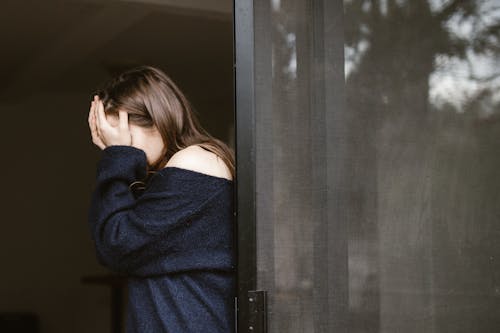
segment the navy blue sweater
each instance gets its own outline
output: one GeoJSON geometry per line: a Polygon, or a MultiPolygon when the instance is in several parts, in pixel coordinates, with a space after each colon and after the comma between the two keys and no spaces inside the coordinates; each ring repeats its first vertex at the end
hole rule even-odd
{"type": "Polygon", "coordinates": [[[128,333],[234,332],[235,260],[233,229],[234,225],[233,200],[233,181],[191,170],[170,166],[162,169],[150,177],[144,190],[139,193],[128,186],[133,182],[145,178],[147,167],[146,155],[143,150],[131,146],[113,145],[105,148],[97,165],[96,186],[92,194],[88,218],[91,233],[99,263],[118,273],[126,275],[128,283],[128,297],[126,328],[128,333]]]}

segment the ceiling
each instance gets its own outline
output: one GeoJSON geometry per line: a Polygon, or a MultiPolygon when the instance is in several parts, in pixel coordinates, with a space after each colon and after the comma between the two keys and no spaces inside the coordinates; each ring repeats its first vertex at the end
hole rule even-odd
{"type": "Polygon", "coordinates": [[[91,91],[110,75],[131,66],[142,64],[157,65],[163,69],[190,95],[199,95],[212,86],[212,92],[205,97],[215,99],[231,96],[231,86],[226,83],[232,83],[233,58],[232,47],[232,1],[222,0],[85,0],[8,1],[3,2],[0,14],[0,40],[3,41],[0,68],[3,78],[0,82],[0,101],[12,101],[38,92],[91,91]],[[214,79],[226,82],[223,89],[215,89],[214,79]]]}

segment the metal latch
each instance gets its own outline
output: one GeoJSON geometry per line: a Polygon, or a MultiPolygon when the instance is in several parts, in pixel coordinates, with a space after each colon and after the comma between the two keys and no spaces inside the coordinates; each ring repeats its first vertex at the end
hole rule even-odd
{"type": "Polygon", "coordinates": [[[254,290],[252,291],[248,291],[248,307],[249,311],[248,330],[249,333],[267,333],[267,291],[263,290],[254,290]]]}

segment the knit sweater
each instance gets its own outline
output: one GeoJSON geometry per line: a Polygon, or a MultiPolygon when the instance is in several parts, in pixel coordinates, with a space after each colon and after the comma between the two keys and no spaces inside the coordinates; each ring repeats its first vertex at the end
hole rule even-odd
{"type": "Polygon", "coordinates": [[[234,332],[235,265],[233,194],[233,181],[191,170],[169,166],[153,174],[146,183],[146,188],[140,193],[128,187],[132,182],[146,178],[147,160],[144,150],[131,146],[113,145],[105,148],[97,165],[96,184],[91,197],[88,219],[92,239],[94,243],[98,262],[113,271],[127,276],[128,298],[126,324],[126,333],[157,333],[234,332]]]}

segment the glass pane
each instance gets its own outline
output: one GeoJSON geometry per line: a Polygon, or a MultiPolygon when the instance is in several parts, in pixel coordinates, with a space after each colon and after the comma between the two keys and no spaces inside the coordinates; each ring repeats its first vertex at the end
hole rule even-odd
{"type": "Polygon", "coordinates": [[[500,19],[500,1],[349,1],[345,0],[345,65],[346,85],[350,154],[355,165],[349,199],[351,205],[358,207],[356,218],[351,219],[349,225],[349,302],[351,314],[350,332],[491,332],[500,330],[500,225],[497,220],[500,215],[500,156],[498,152],[500,141],[498,30],[500,19]]]}
{"type": "Polygon", "coordinates": [[[269,332],[492,332],[500,329],[500,225],[498,221],[500,214],[500,157],[497,153],[500,142],[499,46],[500,0],[487,0],[471,2],[435,0],[365,1],[255,0],[257,241],[258,289],[268,290],[269,332]]]}
{"type": "Polygon", "coordinates": [[[347,291],[347,236],[344,219],[337,217],[343,185],[341,155],[345,143],[333,137],[342,133],[342,106],[344,86],[342,28],[341,21],[333,19],[342,17],[342,3],[338,1],[316,1],[306,0],[278,1],[255,1],[256,131],[257,243],[258,288],[269,291],[269,332],[331,332],[341,327],[342,320],[332,319],[346,317],[347,291]]]}

